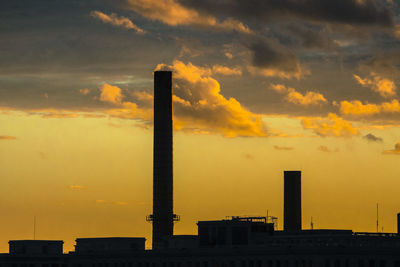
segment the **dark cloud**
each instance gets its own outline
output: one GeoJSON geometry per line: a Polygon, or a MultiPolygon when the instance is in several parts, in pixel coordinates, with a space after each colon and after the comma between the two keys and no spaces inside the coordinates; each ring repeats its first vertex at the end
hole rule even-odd
{"type": "Polygon", "coordinates": [[[389,74],[398,72],[400,65],[400,48],[395,48],[393,49],[380,50],[366,58],[360,61],[361,70],[373,71],[376,72],[389,74]]]}
{"type": "MultiPolygon", "coordinates": [[[[129,17],[129,14],[114,8],[114,4],[110,1],[102,0],[62,0],[58,1],[46,0],[38,0],[33,2],[28,0],[17,0],[13,1],[2,1],[0,8],[0,33],[2,37],[0,41],[0,69],[2,74],[11,73],[35,74],[40,73],[85,73],[105,75],[126,73],[136,67],[138,73],[145,64],[147,68],[151,68],[162,60],[171,59],[171,55],[178,52],[173,38],[163,38],[164,50],[159,50],[160,37],[152,35],[139,35],[125,29],[100,23],[90,15],[95,10],[100,10],[109,13],[116,13],[121,17],[129,17]],[[139,61],[141,64],[132,64],[139,61]]],[[[146,23],[139,19],[135,19],[135,23],[141,27],[146,23]]]]}
{"type": "Polygon", "coordinates": [[[254,65],[261,68],[265,68],[276,67],[285,71],[294,71],[296,70],[295,66],[298,64],[298,60],[296,56],[291,52],[283,47],[273,40],[258,40],[249,45],[253,56],[252,61],[254,65]]]}
{"type": "Polygon", "coordinates": [[[250,41],[247,45],[251,52],[252,58],[252,65],[260,69],[265,70],[270,74],[265,75],[267,76],[300,76],[302,72],[299,60],[295,54],[287,48],[279,44],[279,42],[273,39],[260,38],[250,41]],[[281,73],[283,75],[278,75],[281,73]]]}
{"type": "MultiPolygon", "coordinates": [[[[377,19],[372,19],[373,14],[386,14],[387,10],[376,2],[367,0],[363,5],[356,4],[362,1],[290,0],[243,1],[235,0],[211,1],[182,1],[183,6],[192,7],[206,17],[214,17],[217,25],[236,25],[230,18],[244,23],[257,34],[240,34],[236,31],[213,31],[184,24],[174,26],[143,16],[124,7],[125,0],[15,0],[1,2],[0,12],[0,107],[7,107],[13,110],[38,110],[49,109],[79,111],[100,110],[109,106],[95,98],[101,85],[105,83],[120,86],[127,100],[144,107],[143,99],[137,99],[128,93],[136,90],[150,92],[153,85],[151,73],[160,62],[169,64],[178,58],[186,64],[191,62],[197,66],[210,68],[214,65],[221,65],[233,68],[240,65],[243,71],[242,76],[216,76],[221,88],[221,94],[228,98],[233,97],[254,113],[326,116],[330,112],[337,112],[338,108],[328,104],[305,109],[285,102],[282,96],[266,89],[272,83],[284,83],[287,87],[298,88],[305,95],[305,89],[320,92],[330,101],[357,100],[370,103],[380,103],[379,95],[356,84],[352,74],[364,76],[382,69],[393,75],[380,75],[390,78],[398,85],[397,73],[400,66],[399,39],[395,39],[393,28],[372,27],[376,25],[388,25],[377,19]],[[128,18],[148,33],[140,36],[132,31],[99,22],[89,15],[95,10],[128,18]],[[342,12],[353,14],[351,19],[345,19],[325,14],[329,12],[335,14],[342,12]],[[360,61],[368,71],[359,71],[360,61]],[[382,33],[374,38],[373,31],[382,33]],[[288,79],[283,82],[281,78],[300,78],[304,79],[288,79]],[[80,93],[80,90],[88,90],[87,94],[80,93]],[[316,10],[326,10],[317,14],[316,10]]],[[[385,118],[399,121],[398,114],[385,114],[385,118]]],[[[60,113],[52,114],[46,116],[67,116],[60,113]]],[[[399,9],[393,9],[393,13],[399,13],[399,9]]]]}
{"type": "Polygon", "coordinates": [[[383,142],[383,139],[374,135],[370,133],[362,137],[368,141],[373,142],[383,142]]]}
{"type": "Polygon", "coordinates": [[[285,0],[267,0],[263,1],[251,0],[246,1],[238,0],[227,0],[223,1],[207,0],[200,1],[194,0],[179,0],[183,5],[194,8],[210,14],[224,16],[230,16],[244,20],[269,22],[274,18],[281,18],[286,19],[289,17],[295,17],[313,21],[369,26],[373,25],[387,27],[393,27],[393,22],[392,15],[387,6],[384,6],[374,0],[334,0],[305,0],[301,1],[285,0]]]}
{"type": "Polygon", "coordinates": [[[276,34],[281,35],[285,35],[286,38],[290,38],[295,44],[308,49],[330,49],[338,47],[338,44],[329,36],[329,32],[325,28],[318,25],[313,25],[301,23],[290,23],[277,28],[276,34]]]}

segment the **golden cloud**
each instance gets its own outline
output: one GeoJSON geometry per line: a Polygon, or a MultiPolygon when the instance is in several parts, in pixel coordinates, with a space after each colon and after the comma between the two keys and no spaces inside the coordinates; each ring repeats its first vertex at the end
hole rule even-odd
{"type": "Polygon", "coordinates": [[[341,101],[340,104],[340,112],[341,114],[352,115],[369,115],[376,114],[380,112],[380,108],[377,105],[373,104],[364,104],[360,101],[359,100],[355,100],[350,102],[348,101],[341,101]]]}
{"type": "Polygon", "coordinates": [[[120,104],[121,102],[122,97],[121,90],[119,87],[104,83],[100,89],[101,93],[100,98],[101,101],[116,104],[120,104]]]}
{"type": "Polygon", "coordinates": [[[398,142],[397,144],[396,142],[394,149],[390,150],[386,150],[382,152],[382,154],[389,155],[389,154],[400,155],[400,142],[398,142]]]}
{"type": "Polygon", "coordinates": [[[287,92],[288,88],[284,85],[280,84],[272,84],[270,85],[271,89],[272,89],[277,92],[279,93],[283,93],[287,92]]]}
{"type": "Polygon", "coordinates": [[[225,75],[229,76],[233,76],[237,75],[238,76],[242,75],[242,69],[239,67],[230,68],[226,66],[216,65],[215,64],[212,68],[212,73],[225,75]]]}
{"type": "Polygon", "coordinates": [[[292,103],[306,106],[309,105],[317,105],[321,103],[327,102],[327,101],[323,95],[319,93],[312,92],[308,92],[304,95],[298,92],[293,89],[292,89],[288,91],[287,100],[292,103]]]}
{"type": "Polygon", "coordinates": [[[364,79],[359,76],[354,74],[353,76],[359,84],[365,87],[367,86],[371,87],[372,90],[378,93],[383,97],[385,97],[385,98],[394,96],[396,93],[396,86],[394,82],[395,81],[389,80],[391,79],[384,78],[372,72],[369,78],[364,78],[364,79]]]}
{"type": "Polygon", "coordinates": [[[197,11],[183,6],[175,0],[166,0],[162,1],[156,0],[128,0],[128,8],[149,19],[160,21],[170,26],[189,25],[204,27],[211,27],[217,30],[234,31],[250,34],[252,31],[248,27],[238,20],[232,18],[228,18],[220,23],[214,16],[201,14],[197,11]]]}
{"type": "Polygon", "coordinates": [[[152,109],[144,108],[139,107],[136,103],[130,102],[123,102],[120,106],[119,108],[108,109],[106,112],[109,116],[116,117],[126,119],[137,119],[145,121],[152,121],[153,117],[153,113],[152,109]]]}
{"type": "Polygon", "coordinates": [[[174,70],[175,91],[174,104],[175,117],[174,124],[175,129],[185,131],[189,130],[194,133],[219,133],[226,137],[249,136],[268,136],[260,115],[252,113],[242,106],[236,99],[232,98],[226,99],[220,92],[220,83],[209,75],[213,72],[210,69],[198,67],[190,63],[186,64],[176,59],[170,67],[163,64],[158,65],[156,70],[163,69],[170,69],[174,70]]]}
{"type": "Polygon", "coordinates": [[[90,89],[86,88],[84,89],[80,89],[79,92],[83,95],[88,95],[90,93],[90,89]]]}
{"type": "Polygon", "coordinates": [[[305,95],[304,95],[297,91],[293,88],[289,88],[284,85],[280,84],[271,84],[271,89],[279,93],[285,93],[287,94],[286,99],[287,101],[295,104],[307,106],[310,105],[316,105],[327,102],[326,98],[321,94],[317,92],[315,92],[307,91],[305,95]]]}
{"type": "Polygon", "coordinates": [[[107,23],[116,26],[121,27],[127,29],[131,29],[135,31],[140,34],[144,34],[146,32],[145,31],[136,25],[129,19],[125,17],[122,16],[120,17],[113,13],[109,15],[99,11],[92,11],[90,14],[92,17],[97,19],[103,22],[103,23],[107,23]]]}
{"type": "Polygon", "coordinates": [[[358,130],[352,126],[352,124],[333,113],[329,113],[326,118],[303,118],[301,122],[303,127],[306,129],[310,129],[314,131],[318,135],[324,137],[332,136],[333,137],[348,137],[355,136],[359,134],[358,130]]]}
{"type": "MultiPolygon", "coordinates": [[[[217,73],[228,75],[239,75],[239,68],[231,68],[218,65],[210,67],[201,67],[175,60],[171,66],[159,65],[158,68],[169,68],[174,70],[174,93],[173,97],[174,107],[174,129],[197,134],[220,134],[226,137],[251,136],[264,137],[268,135],[260,114],[255,114],[244,107],[234,98],[227,98],[222,95],[220,85],[211,75],[217,73]]],[[[78,110],[46,109],[28,110],[24,111],[32,115],[39,115],[45,118],[75,118],[80,116],[98,118],[106,116],[138,120],[139,127],[149,128],[153,121],[153,95],[144,91],[132,93],[128,96],[135,100],[126,101],[122,90],[117,86],[105,83],[99,87],[99,95],[95,99],[107,103],[114,104],[111,108],[106,106],[92,111],[88,109],[78,110]]],[[[86,93],[86,89],[80,93],[86,93]]]]}
{"type": "Polygon", "coordinates": [[[148,93],[144,91],[135,91],[132,95],[137,99],[144,102],[149,103],[151,104],[153,101],[154,96],[153,95],[148,93]]]}
{"type": "Polygon", "coordinates": [[[311,72],[303,66],[299,65],[301,64],[296,64],[295,71],[284,71],[284,70],[272,67],[265,67],[263,68],[251,66],[247,66],[247,69],[251,75],[259,75],[267,77],[277,77],[285,79],[291,79],[293,78],[300,79],[305,76],[310,74],[311,72]]]}
{"type": "Polygon", "coordinates": [[[340,104],[340,110],[341,114],[350,115],[372,115],[382,113],[393,113],[400,112],[400,102],[397,100],[393,100],[390,102],[385,102],[378,105],[376,104],[367,104],[369,103],[364,104],[360,101],[359,100],[356,100],[352,101],[341,101],[340,104]]]}

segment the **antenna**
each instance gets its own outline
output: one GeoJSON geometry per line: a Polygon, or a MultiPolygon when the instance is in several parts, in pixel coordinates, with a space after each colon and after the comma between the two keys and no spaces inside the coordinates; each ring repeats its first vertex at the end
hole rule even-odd
{"type": "Polygon", "coordinates": [[[377,202],[376,207],[376,231],[379,232],[379,206],[377,202]]]}
{"type": "Polygon", "coordinates": [[[34,216],[33,227],[33,239],[36,240],[36,216],[34,216]]]}
{"type": "Polygon", "coordinates": [[[314,228],[313,218],[311,215],[311,224],[310,222],[311,226],[311,230],[315,229],[314,228]]]}

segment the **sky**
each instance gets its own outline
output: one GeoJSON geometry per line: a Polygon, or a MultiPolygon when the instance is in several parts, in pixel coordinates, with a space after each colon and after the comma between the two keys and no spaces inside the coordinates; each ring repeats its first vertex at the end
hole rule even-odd
{"type": "Polygon", "coordinates": [[[396,232],[396,215],[400,210],[400,97],[400,3],[395,0],[226,0],[222,1],[208,0],[10,0],[0,2],[0,214],[0,252],[8,252],[8,240],[33,238],[36,217],[36,238],[64,240],[64,251],[73,250],[74,240],[79,237],[130,236],[147,237],[146,247],[151,247],[151,225],[145,219],[152,211],[153,71],[158,70],[173,70],[174,140],[174,213],[181,215],[181,221],[175,224],[175,234],[196,234],[198,220],[223,219],[227,216],[242,215],[264,216],[268,214],[278,217],[278,230],[283,227],[283,170],[302,170],[303,229],[309,229],[313,218],[314,228],[350,229],[363,232],[376,231],[376,206],[379,202],[379,231],[396,232]]]}

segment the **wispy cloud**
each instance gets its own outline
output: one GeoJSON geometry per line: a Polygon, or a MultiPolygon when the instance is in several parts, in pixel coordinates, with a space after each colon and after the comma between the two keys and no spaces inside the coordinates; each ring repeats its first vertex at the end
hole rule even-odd
{"type": "Polygon", "coordinates": [[[227,18],[222,21],[218,21],[213,15],[201,14],[194,8],[188,8],[184,6],[177,1],[173,0],[166,0],[162,1],[156,0],[127,0],[128,4],[127,7],[145,17],[149,19],[159,21],[171,26],[190,25],[190,26],[203,27],[209,29],[240,32],[248,34],[252,33],[251,29],[238,20],[233,18],[227,18]]]}
{"type": "Polygon", "coordinates": [[[109,15],[99,11],[93,11],[89,14],[93,17],[105,23],[120,27],[127,29],[131,29],[135,31],[140,34],[144,34],[146,32],[145,31],[136,25],[128,18],[121,16],[119,16],[114,13],[112,13],[109,15]]]}
{"type": "Polygon", "coordinates": [[[86,186],[80,185],[70,185],[68,188],[71,190],[79,190],[86,189],[86,186]]]}
{"type": "Polygon", "coordinates": [[[276,150],[287,151],[295,150],[294,149],[293,147],[289,147],[283,146],[274,145],[274,149],[276,150]]]}
{"type": "Polygon", "coordinates": [[[334,150],[329,149],[327,146],[322,145],[318,147],[318,150],[322,152],[329,153],[336,152],[340,151],[338,149],[334,150]]]}
{"type": "Polygon", "coordinates": [[[80,115],[76,113],[59,113],[55,112],[57,113],[47,113],[42,115],[43,118],[63,118],[61,119],[70,118],[76,118],[80,115]]]}
{"type": "Polygon", "coordinates": [[[253,154],[248,153],[244,153],[243,156],[245,158],[249,160],[253,160],[255,158],[253,154]]]}
{"type": "Polygon", "coordinates": [[[128,202],[124,201],[109,201],[101,199],[97,199],[99,200],[95,200],[96,205],[97,204],[99,204],[106,205],[104,204],[110,205],[121,206],[125,206],[129,204],[128,202]]]}
{"type": "Polygon", "coordinates": [[[1,137],[0,135],[0,140],[14,140],[18,139],[14,136],[2,135],[1,137]]]}
{"type": "Polygon", "coordinates": [[[85,118],[105,118],[106,116],[107,115],[96,113],[98,114],[94,113],[86,113],[81,115],[85,118]]]}

